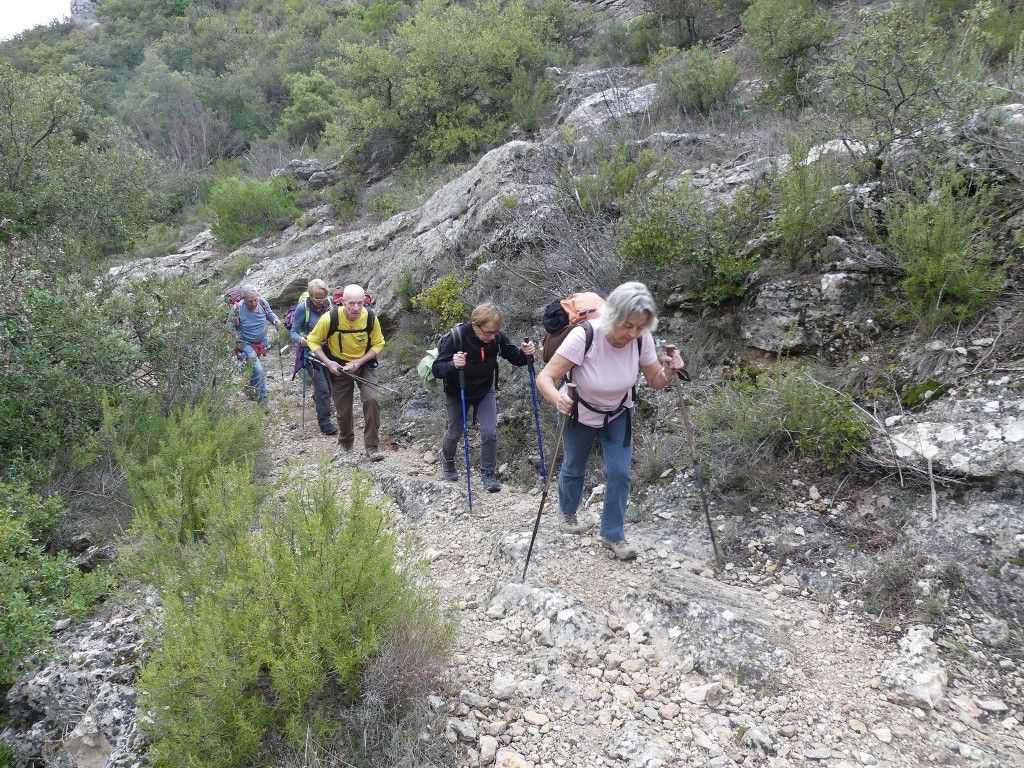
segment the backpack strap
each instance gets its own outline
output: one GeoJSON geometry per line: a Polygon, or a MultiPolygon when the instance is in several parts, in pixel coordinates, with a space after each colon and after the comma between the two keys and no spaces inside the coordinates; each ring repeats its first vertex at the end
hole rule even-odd
{"type": "MultiPolygon", "coordinates": [[[[234,320],[234,324],[236,328],[240,327],[240,313],[239,306],[243,301],[240,299],[232,304],[232,309],[234,320]]],[[[269,314],[272,312],[268,302],[261,296],[258,301],[259,305],[263,310],[269,322],[269,314]]]]}
{"type": "Polygon", "coordinates": [[[354,333],[365,332],[367,336],[365,352],[369,352],[372,347],[372,332],[376,318],[375,314],[371,306],[367,306],[367,326],[363,329],[339,329],[339,305],[332,305],[330,312],[330,320],[327,339],[337,333],[354,333]]]}
{"type": "MultiPolygon", "coordinates": [[[[579,408],[581,404],[589,410],[604,416],[603,428],[607,426],[612,417],[625,410],[625,403],[631,396],[635,406],[637,397],[635,384],[629,392],[625,394],[617,407],[607,410],[598,408],[590,404],[579,396],[578,387],[571,387],[573,403],[569,418],[571,426],[579,421],[579,408]]],[[[594,330],[589,320],[585,320],[577,324],[584,329],[585,337],[584,358],[589,351],[593,343],[594,330]]],[[[632,437],[632,419],[628,412],[625,417],[627,421],[625,435],[622,445],[625,447],[629,445],[632,437]]],[[[638,356],[642,348],[642,334],[637,340],[638,356]]],[[[572,368],[565,376],[566,382],[571,382],[572,368]]]]}

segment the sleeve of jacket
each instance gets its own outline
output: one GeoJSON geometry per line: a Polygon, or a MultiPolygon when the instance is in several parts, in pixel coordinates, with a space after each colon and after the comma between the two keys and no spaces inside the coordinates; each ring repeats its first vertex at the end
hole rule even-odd
{"type": "Polygon", "coordinates": [[[297,303],[292,326],[290,330],[290,338],[295,343],[299,343],[303,337],[301,333],[304,322],[306,306],[305,301],[297,303]]]}
{"type": "Polygon", "coordinates": [[[375,315],[374,322],[374,327],[371,329],[370,338],[371,347],[374,352],[376,357],[379,357],[381,352],[385,345],[385,341],[382,330],[379,316],[375,315]]]}
{"type": "Polygon", "coordinates": [[[527,364],[527,357],[520,347],[516,346],[503,332],[498,333],[499,355],[512,364],[518,366],[522,366],[527,364]]]}
{"type": "Polygon", "coordinates": [[[315,353],[326,340],[330,327],[330,313],[328,312],[320,317],[315,327],[309,333],[306,338],[308,344],[311,351],[315,353]]]}
{"type": "Polygon", "coordinates": [[[456,376],[456,369],[452,363],[452,358],[456,351],[453,335],[449,333],[443,337],[438,349],[438,354],[432,365],[432,371],[434,376],[439,380],[445,381],[450,377],[456,376]]]}

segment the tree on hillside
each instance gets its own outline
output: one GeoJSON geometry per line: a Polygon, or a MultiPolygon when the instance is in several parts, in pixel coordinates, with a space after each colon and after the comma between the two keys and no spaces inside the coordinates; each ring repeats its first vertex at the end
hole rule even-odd
{"type": "Polygon", "coordinates": [[[815,55],[834,38],[836,29],[827,9],[814,9],[811,0],[757,0],[742,14],[742,22],[746,33],[745,42],[752,53],[759,72],[766,81],[768,98],[777,101],[784,101],[794,98],[803,100],[802,81],[812,69],[815,55]]]}
{"type": "Polygon", "coordinates": [[[160,210],[155,193],[156,166],[150,157],[120,134],[111,121],[98,118],[83,102],[79,85],[71,76],[34,76],[20,74],[4,63],[0,65],[0,218],[4,223],[0,239],[36,234],[52,228],[75,240],[85,255],[107,254],[125,245],[160,210]]]}
{"type": "Polygon", "coordinates": [[[411,153],[424,160],[457,158],[475,152],[504,136],[510,116],[501,110],[501,101],[518,72],[525,72],[534,83],[557,54],[549,22],[536,14],[521,0],[503,4],[495,0],[477,0],[466,5],[448,4],[438,0],[427,0],[418,7],[414,16],[396,29],[390,44],[346,45],[330,67],[345,90],[341,113],[327,133],[340,146],[362,150],[388,146],[397,158],[411,153]]]}
{"type": "Polygon", "coordinates": [[[891,146],[899,144],[923,146],[938,138],[942,123],[954,124],[967,119],[977,96],[976,79],[969,74],[975,65],[969,53],[959,49],[938,29],[900,4],[888,8],[864,10],[861,15],[864,24],[860,33],[825,69],[825,78],[831,85],[827,98],[828,116],[837,126],[839,134],[851,142],[867,149],[874,169],[879,170],[891,146]]]}

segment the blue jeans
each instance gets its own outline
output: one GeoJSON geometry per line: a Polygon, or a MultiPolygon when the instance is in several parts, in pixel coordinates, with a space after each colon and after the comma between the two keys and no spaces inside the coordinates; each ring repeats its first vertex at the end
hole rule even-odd
{"type": "Polygon", "coordinates": [[[252,367],[249,385],[255,393],[257,402],[264,403],[267,401],[267,389],[265,372],[255,351],[251,343],[243,342],[242,353],[244,362],[252,361],[252,367]]]}
{"type": "Polygon", "coordinates": [[[575,514],[581,502],[586,466],[595,438],[600,440],[604,458],[604,471],[606,484],[600,532],[601,536],[612,541],[622,541],[625,537],[624,531],[625,511],[631,488],[631,469],[632,443],[624,446],[627,418],[632,419],[634,410],[630,409],[604,427],[592,427],[577,423],[566,425],[563,434],[563,446],[564,456],[559,475],[559,504],[563,512],[575,514]]]}

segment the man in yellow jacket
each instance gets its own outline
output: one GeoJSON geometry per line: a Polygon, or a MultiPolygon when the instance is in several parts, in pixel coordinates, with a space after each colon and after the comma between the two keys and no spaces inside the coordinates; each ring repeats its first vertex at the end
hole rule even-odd
{"type": "Polygon", "coordinates": [[[339,442],[343,450],[351,451],[354,443],[353,410],[354,388],[358,384],[364,419],[364,446],[368,457],[375,461],[383,459],[379,446],[380,406],[377,398],[375,370],[378,356],[385,344],[379,320],[365,302],[365,290],[358,285],[352,284],[344,288],[342,305],[334,307],[322,316],[306,338],[310,350],[330,376],[331,392],[339,423],[339,442]]]}

